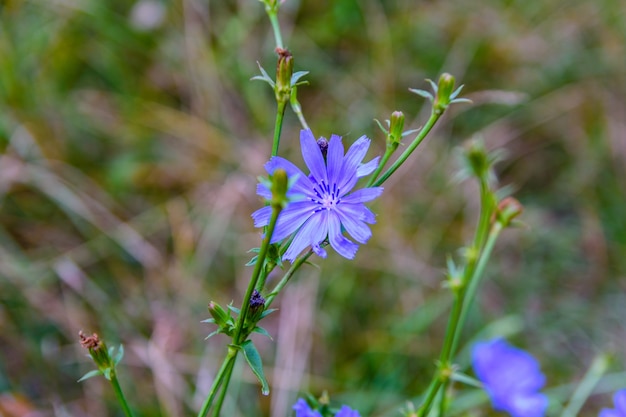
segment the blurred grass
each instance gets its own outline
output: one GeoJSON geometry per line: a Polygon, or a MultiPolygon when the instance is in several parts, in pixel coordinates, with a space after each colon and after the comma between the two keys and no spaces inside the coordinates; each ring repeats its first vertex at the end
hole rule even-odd
{"type": "MultiPolygon", "coordinates": [[[[513,184],[526,210],[523,219],[529,227],[506,232],[497,249],[478,304],[468,326],[467,338],[504,317],[502,331],[513,333],[513,340],[540,358],[551,388],[579,379],[597,352],[613,352],[613,376],[602,382],[603,393],[625,385],[626,341],[626,65],[626,6],[620,0],[525,2],[521,1],[417,2],[406,0],[345,0],[310,2],[287,0],[279,14],[285,39],[295,57],[297,70],[309,70],[311,85],[298,90],[305,114],[316,135],[342,134],[348,143],[365,133],[374,140],[372,155],[384,149],[383,137],[371,119],[387,119],[392,110],[403,110],[414,129],[424,122],[427,106],[406,88],[426,88],[425,80],[447,70],[456,76],[475,105],[454,108],[415,158],[387,183],[384,197],[372,207],[379,214],[372,241],[361,248],[355,262],[345,262],[334,255],[303,271],[277,304],[282,310],[266,324],[276,341],[258,340],[274,389],[270,398],[260,398],[253,377],[246,372],[239,388],[242,401],[226,403],[228,415],[253,415],[259,403],[265,415],[286,415],[299,390],[329,391],[332,398],[354,405],[365,415],[389,416],[426,386],[442,339],[448,296],[440,288],[446,256],[470,240],[477,208],[475,185],[450,181],[458,167],[452,150],[476,134],[483,137],[489,149],[505,149],[509,157],[497,166],[502,184],[513,184]]],[[[4,0],[0,10],[0,415],[82,416],[120,415],[105,381],[75,382],[91,367],[77,343],[78,330],[96,331],[111,344],[123,342],[127,352],[121,374],[133,406],[144,416],[182,416],[197,411],[223,353],[224,339],[203,340],[210,329],[201,323],[209,300],[239,303],[249,275],[247,250],[259,243],[248,214],[260,205],[253,188],[269,152],[274,116],[273,96],[265,85],[248,81],[257,72],[256,61],[270,71],[274,66],[273,38],[261,4],[255,1],[204,2],[197,0],[166,2],[4,0]]],[[[288,112],[282,144],[284,154],[299,161],[297,118],[288,112]]],[[[581,413],[591,416],[610,402],[608,394],[593,396],[581,413]]],[[[466,389],[459,404],[475,402],[476,394],[466,389]]],[[[555,402],[567,400],[567,389],[555,393],[555,402]]]]}

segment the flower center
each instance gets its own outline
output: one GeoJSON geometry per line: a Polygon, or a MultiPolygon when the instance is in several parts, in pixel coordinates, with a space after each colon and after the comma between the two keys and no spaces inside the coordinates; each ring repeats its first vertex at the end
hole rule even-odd
{"type": "Polygon", "coordinates": [[[311,198],[311,200],[319,205],[316,211],[319,211],[324,209],[328,210],[332,210],[339,204],[341,200],[339,197],[339,190],[334,183],[332,187],[328,184],[323,181],[317,184],[314,188],[315,193],[317,198],[311,198]]]}

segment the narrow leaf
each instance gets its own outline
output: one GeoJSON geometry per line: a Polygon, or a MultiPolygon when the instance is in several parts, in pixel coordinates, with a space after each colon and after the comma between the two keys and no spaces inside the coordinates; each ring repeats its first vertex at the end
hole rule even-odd
{"type": "Polygon", "coordinates": [[[87,373],[78,380],[77,382],[81,382],[88,379],[102,374],[101,373],[99,370],[93,370],[87,373]]]}
{"type": "Polygon", "coordinates": [[[270,314],[278,310],[279,309],[267,309],[260,315],[260,319],[264,318],[270,314]]]}
{"type": "Polygon", "coordinates": [[[263,371],[261,358],[256,348],[251,340],[247,340],[242,346],[245,359],[251,368],[252,372],[256,375],[260,382],[262,386],[262,395],[268,395],[270,391],[269,386],[265,378],[263,371]]]}
{"type": "Polygon", "coordinates": [[[273,339],[269,333],[268,334],[267,330],[259,326],[256,326],[253,330],[253,332],[258,333],[262,335],[267,336],[270,340],[274,340],[273,339]]]}
{"type": "Polygon", "coordinates": [[[409,91],[414,93],[425,98],[426,98],[431,101],[435,99],[434,98],[432,94],[424,90],[418,89],[411,89],[410,87],[409,91]]]}

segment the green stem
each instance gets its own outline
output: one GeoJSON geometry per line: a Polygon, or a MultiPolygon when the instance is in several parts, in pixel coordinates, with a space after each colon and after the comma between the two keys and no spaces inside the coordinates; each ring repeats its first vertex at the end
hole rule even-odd
{"type": "MultiPolygon", "coordinates": [[[[225,370],[225,374],[223,378],[224,379],[223,383],[223,387],[218,398],[215,408],[214,407],[213,417],[219,417],[224,400],[226,396],[227,391],[227,387],[229,386],[230,381],[234,367],[237,355],[236,348],[235,353],[232,357],[232,360],[229,360],[225,370]]],[[[230,349],[234,349],[229,347],[229,353],[230,349]]]]}
{"type": "Polygon", "coordinates": [[[502,224],[498,222],[495,222],[492,227],[484,247],[482,251],[474,272],[471,277],[464,295],[462,310],[458,318],[458,322],[452,342],[450,356],[450,360],[455,352],[459,342],[461,332],[466,320],[469,311],[471,307],[477,292],[478,286],[484,273],[485,268],[490,257],[498,237],[503,228],[502,224]]]}
{"type": "Polygon", "coordinates": [[[286,107],[286,102],[279,101],[277,104],[277,111],[275,123],[273,144],[272,151],[272,156],[278,155],[278,151],[280,139],[282,128],[283,120],[286,107]]]}
{"type": "Polygon", "coordinates": [[[388,161],[391,156],[397,148],[397,144],[396,146],[391,145],[387,145],[385,153],[382,158],[378,166],[375,171],[370,178],[365,188],[373,187],[372,186],[382,171],[382,170],[388,161]]]}
{"type": "Polygon", "coordinates": [[[127,417],[132,417],[133,415],[127,402],[124,395],[116,375],[115,369],[111,369],[110,380],[111,384],[113,387],[116,396],[124,412],[127,417]]]}
{"type": "Polygon", "coordinates": [[[199,413],[198,412],[198,417],[204,417],[208,412],[220,386],[225,375],[226,369],[230,366],[230,362],[234,362],[236,355],[236,351],[234,348],[233,350],[229,349],[228,354],[222,364],[220,369],[217,374],[215,378],[208,396],[205,401],[199,413]]]}
{"type": "Polygon", "coordinates": [[[427,415],[430,409],[430,406],[434,400],[442,384],[442,380],[438,377],[438,373],[432,380],[428,388],[427,393],[418,411],[418,417],[423,417],[427,415]]]}
{"type": "Polygon", "coordinates": [[[394,163],[373,185],[378,186],[382,185],[408,158],[411,154],[429,133],[443,113],[442,112],[438,114],[432,111],[429,119],[409,146],[394,163]]]}
{"type": "Polygon", "coordinates": [[[269,225],[268,226],[257,259],[253,273],[244,298],[242,302],[241,311],[236,324],[235,333],[233,337],[234,345],[239,346],[247,337],[249,335],[244,333],[243,329],[245,325],[245,320],[249,309],[250,299],[255,288],[261,272],[264,267],[265,261],[272,236],[277,222],[278,216],[282,208],[279,204],[273,207],[269,225]]]}
{"type": "Polygon", "coordinates": [[[220,412],[223,399],[225,392],[228,388],[235,360],[239,351],[238,347],[248,337],[249,333],[244,331],[246,317],[249,309],[250,299],[259,279],[260,274],[263,268],[272,236],[275,228],[279,213],[283,208],[279,205],[274,205],[269,224],[267,228],[247,290],[242,303],[233,338],[233,346],[229,347],[228,353],[212,385],[209,395],[205,401],[202,408],[198,414],[198,417],[205,417],[210,407],[221,384],[222,386],[221,400],[216,405],[213,415],[218,416],[220,412]]]}
{"type": "Polygon", "coordinates": [[[606,354],[599,354],[593,361],[590,367],[575,391],[568,405],[562,412],[561,417],[573,417],[577,416],[585,401],[592,393],[594,388],[607,370],[609,362],[608,358],[606,354]]]}
{"type": "MultiPolygon", "coordinates": [[[[474,240],[471,249],[471,255],[465,268],[460,286],[455,292],[455,299],[453,304],[439,361],[439,368],[433,377],[433,381],[443,379],[440,385],[447,389],[448,381],[448,376],[443,377],[443,373],[448,371],[457,348],[459,338],[468,312],[476,293],[477,287],[498,236],[503,226],[499,222],[495,222],[490,233],[489,231],[489,221],[493,213],[493,206],[491,202],[491,194],[486,181],[480,178],[481,190],[481,211],[474,240]],[[488,233],[488,237],[483,247],[484,238],[488,233]]],[[[420,417],[425,416],[431,408],[435,394],[427,396],[420,409],[420,417]]]]}
{"type": "Polygon", "coordinates": [[[282,278],[280,282],[276,286],[274,289],[266,298],[265,309],[269,308],[274,299],[287,283],[294,274],[306,261],[314,252],[310,249],[307,253],[296,259],[289,269],[282,278]]]}
{"type": "Polygon", "coordinates": [[[268,16],[269,17],[274,34],[275,39],[277,48],[284,49],[280,28],[277,15],[277,10],[266,9],[268,16]]]}

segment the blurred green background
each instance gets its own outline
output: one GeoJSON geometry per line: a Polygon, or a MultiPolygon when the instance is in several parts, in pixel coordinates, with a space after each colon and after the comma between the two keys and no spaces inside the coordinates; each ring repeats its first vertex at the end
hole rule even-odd
{"type": "MultiPolygon", "coordinates": [[[[386,185],[385,195],[371,206],[378,215],[373,238],[350,263],[334,254],[301,271],[275,304],[281,309],[264,323],[275,340],[256,338],[273,391],[262,399],[253,375],[242,366],[223,414],[231,416],[286,416],[299,393],[328,391],[334,403],[347,402],[366,416],[396,416],[407,399],[414,399],[428,384],[442,340],[451,296],[441,288],[446,257],[471,240],[478,204],[475,184],[452,180],[459,167],[454,149],[478,134],[490,149],[504,149],[509,157],[496,166],[502,185],[512,185],[525,208],[523,228],[506,231],[498,245],[466,332],[465,343],[496,332],[538,357],[546,374],[556,414],[598,352],[612,354],[610,370],[580,414],[592,416],[610,403],[610,392],[626,385],[626,18],[626,4],[621,0],[546,0],[542,1],[286,0],[279,15],[285,42],[295,56],[296,70],[308,70],[311,85],[298,90],[304,112],[316,136],[340,134],[348,144],[365,133],[374,140],[368,159],[384,151],[384,137],[373,122],[401,109],[407,116],[407,127],[416,128],[427,119],[429,106],[407,88],[428,88],[424,78],[436,79],[443,70],[454,74],[473,104],[455,106],[414,156],[386,185]]],[[[121,416],[106,380],[75,381],[93,367],[78,343],[78,331],[96,332],[110,344],[124,343],[126,354],[120,374],[133,408],[142,416],[183,416],[196,414],[223,356],[227,340],[218,336],[205,342],[208,301],[240,303],[251,269],[244,266],[260,239],[249,214],[263,204],[255,194],[256,179],[270,152],[274,118],[273,94],[264,83],[248,81],[258,73],[257,61],[272,74],[275,65],[274,40],[261,2],[253,1],[3,0],[0,11],[0,416],[121,416]]],[[[280,152],[302,166],[298,143],[299,122],[288,109],[280,152]]],[[[457,408],[478,404],[464,415],[495,415],[480,392],[457,385],[457,408]]],[[[467,365],[465,352],[458,363],[467,365]]]]}

